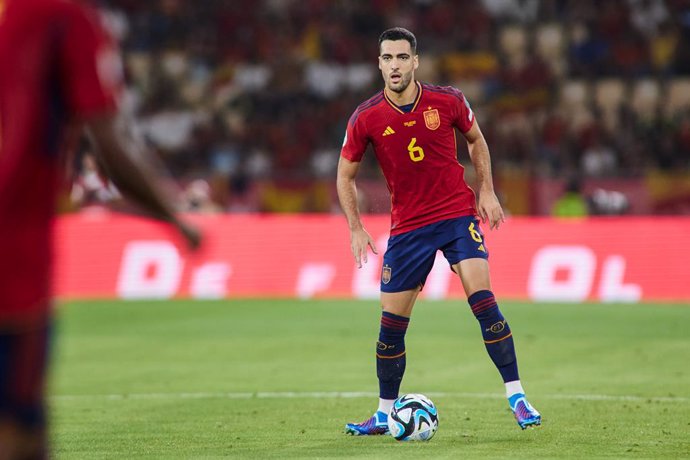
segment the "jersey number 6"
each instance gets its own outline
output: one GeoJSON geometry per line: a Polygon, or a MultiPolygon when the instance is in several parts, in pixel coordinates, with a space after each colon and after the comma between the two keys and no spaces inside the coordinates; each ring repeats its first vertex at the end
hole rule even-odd
{"type": "Polygon", "coordinates": [[[412,161],[417,162],[424,160],[424,152],[422,147],[416,145],[416,137],[413,137],[408,145],[408,152],[410,157],[412,161]]]}
{"type": "Polygon", "coordinates": [[[471,236],[473,240],[479,243],[482,243],[482,237],[478,230],[475,227],[474,221],[469,225],[468,229],[471,236]]]}

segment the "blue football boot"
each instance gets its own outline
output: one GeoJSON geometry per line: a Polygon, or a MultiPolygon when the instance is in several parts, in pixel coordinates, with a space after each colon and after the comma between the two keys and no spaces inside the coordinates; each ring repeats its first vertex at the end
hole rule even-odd
{"type": "Polygon", "coordinates": [[[371,418],[361,423],[348,423],[345,427],[345,433],[356,436],[379,435],[384,435],[389,434],[388,424],[387,421],[388,417],[387,414],[381,411],[377,411],[371,418]]]}
{"type": "Polygon", "coordinates": [[[541,424],[541,414],[529,404],[524,394],[518,393],[509,398],[509,402],[511,409],[513,412],[518,424],[523,430],[531,426],[537,426],[541,424]]]}

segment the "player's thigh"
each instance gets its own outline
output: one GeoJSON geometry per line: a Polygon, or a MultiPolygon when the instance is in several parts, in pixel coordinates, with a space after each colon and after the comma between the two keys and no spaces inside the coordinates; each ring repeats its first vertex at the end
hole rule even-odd
{"type": "Polygon", "coordinates": [[[415,303],[421,288],[417,288],[415,289],[393,293],[381,292],[381,302],[383,311],[389,312],[399,316],[410,317],[415,303]]]}
{"type": "Polygon", "coordinates": [[[478,219],[473,216],[465,216],[448,221],[448,225],[444,228],[443,243],[440,248],[451,267],[462,261],[467,259],[478,258],[488,259],[489,255],[480,226],[478,219]]]}
{"type": "MultiPolygon", "coordinates": [[[[408,291],[419,291],[424,285],[433,265],[438,247],[435,241],[429,237],[429,228],[423,228],[403,234],[393,236],[389,239],[387,248],[383,258],[383,263],[380,288],[382,293],[391,294],[396,294],[408,291]]],[[[407,297],[404,293],[394,297],[407,297]]]]}
{"type": "Polygon", "coordinates": [[[453,270],[458,274],[460,278],[467,297],[481,290],[491,290],[491,284],[489,266],[488,260],[483,258],[471,258],[460,261],[452,266],[453,270]]]}
{"type": "Polygon", "coordinates": [[[465,291],[468,296],[480,290],[491,290],[488,259],[489,254],[484,240],[484,236],[481,230],[479,221],[473,216],[466,216],[454,220],[448,231],[448,241],[441,249],[452,269],[459,275],[465,291]]]}

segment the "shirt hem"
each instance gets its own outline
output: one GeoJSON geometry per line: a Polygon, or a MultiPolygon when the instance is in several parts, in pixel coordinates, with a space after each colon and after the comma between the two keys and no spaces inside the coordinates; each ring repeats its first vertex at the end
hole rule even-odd
{"type": "Polygon", "coordinates": [[[419,224],[411,225],[407,225],[401,228],[391,229],[390,232],[390,236],[394,236],[403,234],[430,225],[443,221],[450,220],[461,217],[472,216],[478,215],[474,209],[469,209],[459,212],[450,214],[425,222],[419,224]]]}

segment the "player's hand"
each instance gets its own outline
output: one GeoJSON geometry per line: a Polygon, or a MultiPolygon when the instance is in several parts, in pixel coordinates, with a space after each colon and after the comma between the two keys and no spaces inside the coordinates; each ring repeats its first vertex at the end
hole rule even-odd
{"type": "Polygon", "coordinates": [[[367,247],[370,247],[374,254],[378,254],[374,241],[369,234],[364,228],[351,231],[351,249],[358,268],[362,268],[362,263],[367,263],[368,259],[367,254],[367,247]]]}
{"type": "Polygon", "coordinates": [[[174,224],[176,228],[185,240],[189,249],[194,250],[198,249],[201,243],[202,239],[202,235],[198,228],[180,220],[176,220],[174,224]]]}
{"type": "Polygon", "coordinates": [[[489,223],[490,229],[498,229],[501,223],[505,222],[505,216],[497,197],[493,191],[489,192],[480,192],[478,206],[478,212],[483,223],[489,223]]]}

